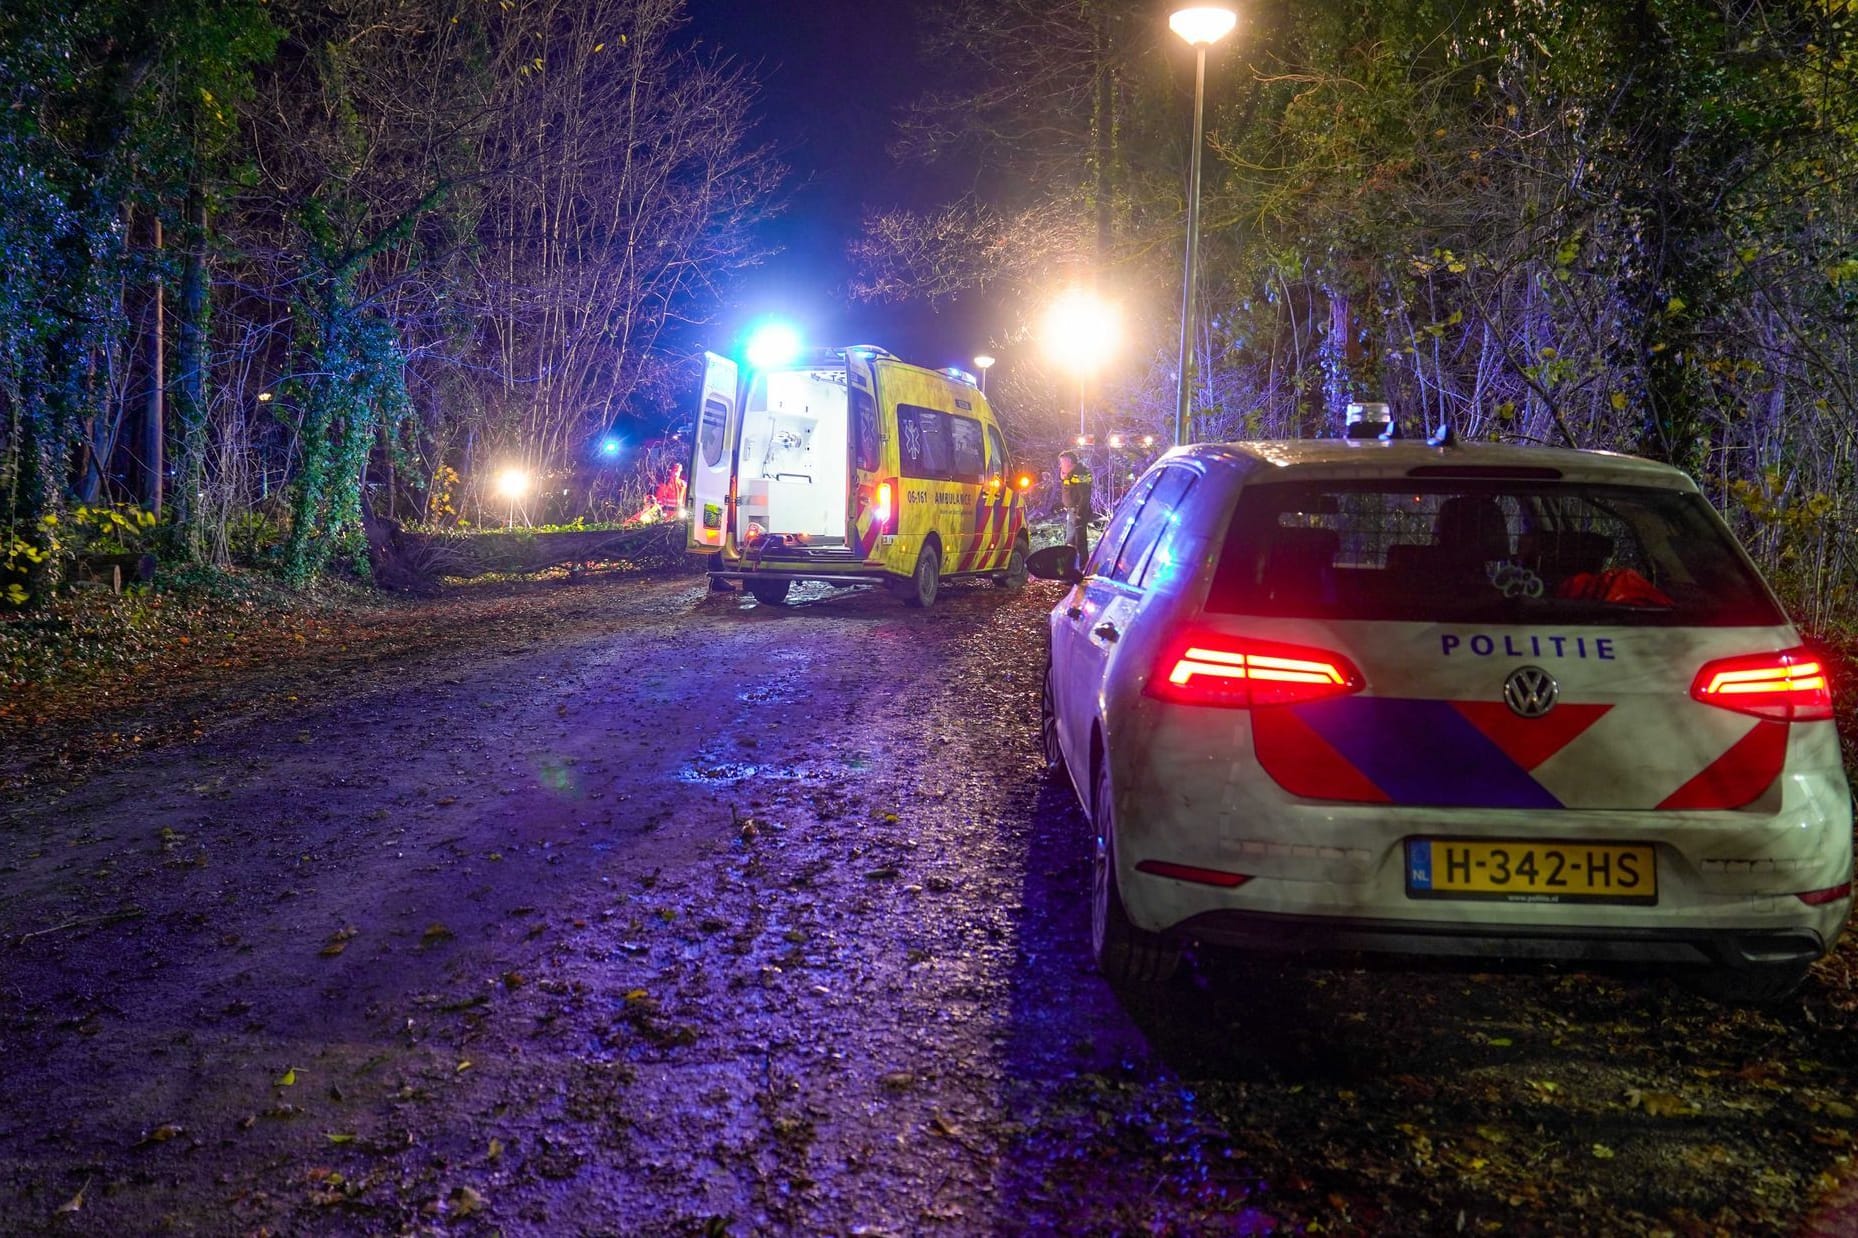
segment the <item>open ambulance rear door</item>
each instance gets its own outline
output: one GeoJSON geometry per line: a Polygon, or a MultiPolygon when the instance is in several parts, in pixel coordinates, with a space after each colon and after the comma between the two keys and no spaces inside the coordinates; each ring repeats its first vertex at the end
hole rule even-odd
{"type": "Polygon", "coordinates": [[[883,435],[879,413],[877,385],[878,368],[872,356],[856,349],[847,352],[848,424],[848,467],[847,544],[861,562],[880,565],[885,555],[880,538],[895,531],[896,505],[903,501],[895,480],[884,473],[883,435]]]}
{"type": "Polygon", "coordinates": [[[740,427],[740,408],[737,364],[729,358],[706,352],[692,465],[689,472],[691,513],[686,546],[692,552],[722,551],[730,539],[730,517],[735,488],[736,459],[740,427]]]}

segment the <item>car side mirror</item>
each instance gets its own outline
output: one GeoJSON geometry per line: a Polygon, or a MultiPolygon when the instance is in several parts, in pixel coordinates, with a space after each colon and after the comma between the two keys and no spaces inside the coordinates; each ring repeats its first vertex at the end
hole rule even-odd
{"type": "Polygon", "coordinates": [[[1027,571],[1032,576],[1042,579],[1061,581],[1068,584],[1075,584],[1083,579],[1075,546],[1068,544],[1058,544],[1033,552],[1026,560],[1027,571]]]}

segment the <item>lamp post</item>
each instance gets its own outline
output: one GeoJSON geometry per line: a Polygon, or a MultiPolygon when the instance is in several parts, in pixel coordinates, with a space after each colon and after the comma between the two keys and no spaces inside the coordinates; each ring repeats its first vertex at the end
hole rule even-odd
{"type": "Polygon", "coordinates": [[[1237,23],[1237,11],[1223,3],[1201,3],[1179,8],[1170,15],[1169,27],[1196,50],[1196,71],[1194,113],[1179,370],[1179,384],[1174,432],[1176,446],[1185,444],[1189,438],[1192,379],[1193,342],[1203,135],[1206,49],[1230,33],[1237,23]]]}
{"type": "Polygon", "coordinates": [[[987,354],[983,354],[974,356],[973,361],[979,375],[979,389],[983,395],[988,371],[996,364],[996,358],[987,354]]]}
{"type": "Polygon", "coordinates": [[[515,510],[518,502],[528,491],[530,478],[522,468],[512,467],[503,470],[496,479],[496,488],[499,494],[509,501],[509,514],[505,529],[513,528],[515,510]]]}
{"type": "Polygon", "coordinates": [[[1085,382],[1105,361],[1116,345],[1120,332],[1119,314],[1114,306],[1086,290],[1072,289],[1060,295],[1046,313],[1043,333],[1044,349],[1049,359],[1079,380],[1079,438],[1087,436],[1084,391],[1085,382]]]}

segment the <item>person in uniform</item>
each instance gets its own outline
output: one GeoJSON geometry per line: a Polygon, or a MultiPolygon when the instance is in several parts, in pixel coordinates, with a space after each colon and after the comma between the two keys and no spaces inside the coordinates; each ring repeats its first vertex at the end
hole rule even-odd
{"type": "Polygon", "coordinates": [[[1080,568],[1088,556],[1088,527],[1092,510],[1093,475],[1073,451],[1067,450],[1059,454],[1061,506],[1066,520],[1066,541],[1075,548],[1080,568]]]}

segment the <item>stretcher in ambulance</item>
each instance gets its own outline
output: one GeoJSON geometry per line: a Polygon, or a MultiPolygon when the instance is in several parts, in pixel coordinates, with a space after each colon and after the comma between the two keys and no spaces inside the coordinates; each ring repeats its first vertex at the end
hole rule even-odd
{"type": "Polygon", "coordinates": [[[878,347],[862,346],[818,352],[787,365],[754,368],[708,353],[691,468],[689,550],[710,556],[712,581],[739,581],[760,603],[779,604],[796,580],[885,584],[912,606],[931,606],[945,578],[983,578],[1008,589],[1023,586],[1028,543],[1024,486],[1015,484],[998,420],[972,378],[958,371],[935,371],[905,363],[878,347]]]}

